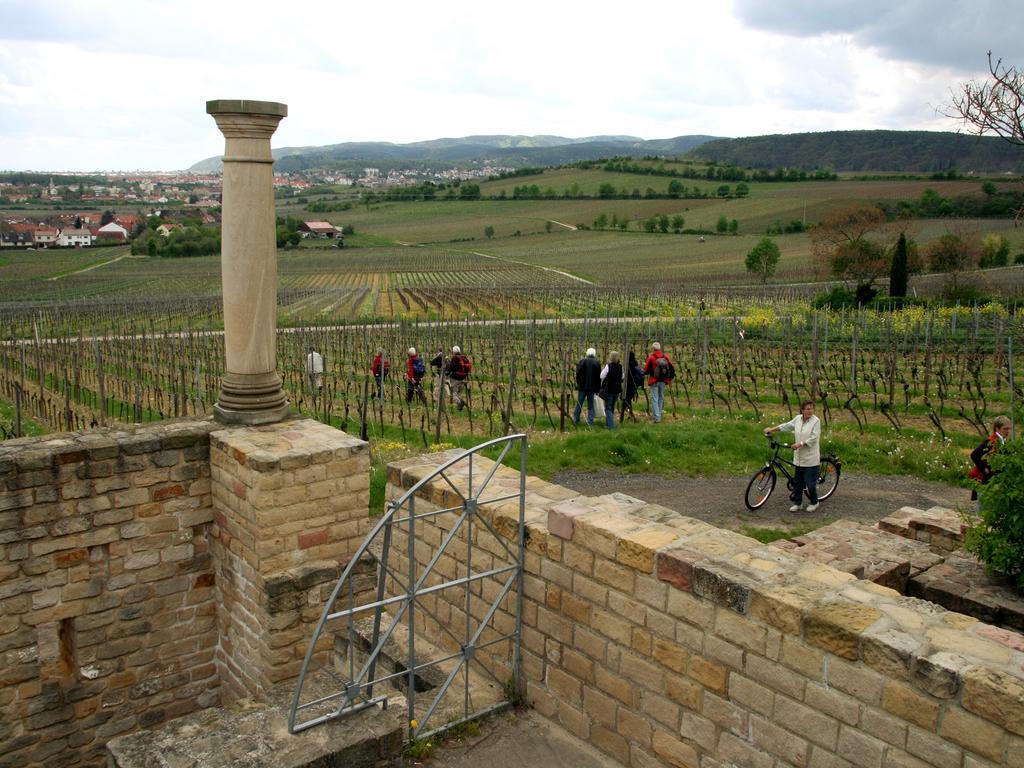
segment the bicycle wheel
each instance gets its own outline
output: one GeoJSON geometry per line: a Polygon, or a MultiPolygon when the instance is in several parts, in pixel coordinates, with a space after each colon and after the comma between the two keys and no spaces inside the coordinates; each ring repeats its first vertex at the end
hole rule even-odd
{"type": "Polygon", "coordinates": [[[826,457],[822,459],[818,476],[818,497],[819,501],[829,498],[835,491],[838,485],[840,477],[840,467],[833,457],[826,457]]]}
{"type": "Polygon", "coordinates": [[[745,504],[748,509],[753,510],[760,508],[768,499],[775,487],[777,477],[774,467],[765,466],[750,478],[745,495],[745,504]]]}

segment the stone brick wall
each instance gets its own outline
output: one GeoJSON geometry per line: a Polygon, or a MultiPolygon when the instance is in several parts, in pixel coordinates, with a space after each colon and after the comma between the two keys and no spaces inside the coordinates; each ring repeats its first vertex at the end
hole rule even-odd
{"type": "Polygon", "coordinates": [[[0,695],[0,766],[38,766],[96,764],[103,759],[103,744],[114,735],[163,721],[214,703],[218,696],[218,678],[214,661],[217,638],[212,561],[208,546],[212,514],[208,460],[209,424],[189,421],[127,431],[110,430],[0,443],[0,695]]]}
{"type": "MultiPolygon", "coordinates": [[[[106,764],[105,744],[109,739],[242,696],[262,694],[275,683],[295,676],[325,601],[345,565],[368,531],[369,459],[365,443],[315,421],[297,420],[263,427],[224,429],[210,421],[185,421],[125,430],[111,429],[0,443],[0,734],[0,768],[106,764]]],[[[372,563],[359,585],[373,585],[372,563]]],[[[326,662],[331,638],[324,638],[323,653],[326,662]]]]}
{"type": "MultiPolygon", "coordinates": [[[[275,683],[296,677],[323,605],[346,563],[369,531],[369,455],[367,443],[311,419],[256,427],[225,429],[211,434],[211,463],[215,512],[212,544],[220,596],[218,611],[222,636],[217,658],[222,666],[225,701],[266,693],[275,683]]],[[[324,636],[322,651],[326,655],[333,640],[324,636]]]]}
{"type": "MultiPolygon", "coordinates": [[[[1024,638],[781,550],[620,494],[588,498],[530,477],[527,496],[527,547],[522,647],[527,699],[541,712],[630,766],[647,766],[863,768],[942,768],[1024,767],[1024,638]]],[[[393,500],[454,453],[392,463],[387,494],[393,500]]],[[[461,594],[446,604],[439,593],[419,616],[432,638],[445,637],[430,621],[462,622],[461,594]]],[[[426,486],[417,498],[417,512],[451,506],[458,498],[445,481],[426,486]]],[[[509,501],[480,511],[506,540],[514,535],[518,505],[509,501]]],[[[502,563],[504,551],[482,525],[476,527],[475,542],[485,563],[502,563]]],[[[451,525],[451,515],[421,521],[420,541],[434,544],[451,525]]],[[[499,676],[507,674],[509,648],[497,647],[476,656],[499,676]]],[[[463,542],[438,564],[447,571],[456,568],[463,542]]],[[[456,468],[446,474],[464,492],[465,473],[456,468]]],[[[513,621],[506,609],[496,617],[503,632],[513,621]]],[[[400,531],[391,557],[403,557],[400,531]]],[[[476,457],[475,471],[486,471],[486,460],[476,457]]],[[[470,607],[475,617],[483,614],[483,601],[470,607]]],[[[512,472],[501,468],[497,476],[512,482],[512,472]]]]}

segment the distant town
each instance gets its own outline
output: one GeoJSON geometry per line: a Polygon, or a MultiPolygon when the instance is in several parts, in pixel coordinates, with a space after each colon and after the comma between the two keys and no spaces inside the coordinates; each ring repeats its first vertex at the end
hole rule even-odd
{"type": "MultiPolygon", "coordinates": [[[[156,217],[164,221],[156,231],[166,237],[177,226],[174,222],[194,221],[203,225],[219,225],[222,181],[220,174],[201,174],[186,172],[143,172],[110,174],[84,173],[60,173],[40,181],[40,174],[12,173],[0,175],[0,194],[0,205],[4,210],[0,225],[0,248],[77,248],[126,242],[146,229],[149,218],[156,217]],[[124,209],[133,209],[135,213],[124,213],[124,209]]],[[[513,170],[505,167],[487,166],[473,169],[453,168],[441,170],[363,168],[360,175],[334,171],[310,170],[274,174],[275,195],[280,198],[296,196],[327,185],[378,188],[409,185],[430,181],[445,183],[493,176],[513,170]]],[[[342,233],[324,222],[302,222],[309,226],[302,236],[335,237],[342,233]]]]}

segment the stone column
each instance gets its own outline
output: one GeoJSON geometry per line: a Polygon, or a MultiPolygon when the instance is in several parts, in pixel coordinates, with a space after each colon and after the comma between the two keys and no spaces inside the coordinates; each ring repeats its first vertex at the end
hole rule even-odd
{"type": "Polygon", "coordinates": [[[219,399],[214,408],[216,420],[226,423],[254,425],[279,421],[288,414],[289,408],[276,367],[277,264],[271,145],[269,141],[281,119],[287,115],[287,106],[281,103],[244,100],[215,100],[207,102],[207,113],[213,116],[226,139],[223,161],[222,234],[222,279],[226,370],[222,379],[219,399]]]}

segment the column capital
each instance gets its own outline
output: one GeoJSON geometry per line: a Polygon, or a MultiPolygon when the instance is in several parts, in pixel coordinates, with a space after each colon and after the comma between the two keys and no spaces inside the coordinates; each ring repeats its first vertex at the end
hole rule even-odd
{"type": "Polygon", "coordinates": [[[206,101],[206,112],[214,116],[227,113],[245,115],[256,115],[275,116],[282,119],[288,115],[288,109],[286,104],[275,102],[238,99],[217,99],[206,101]]]}

